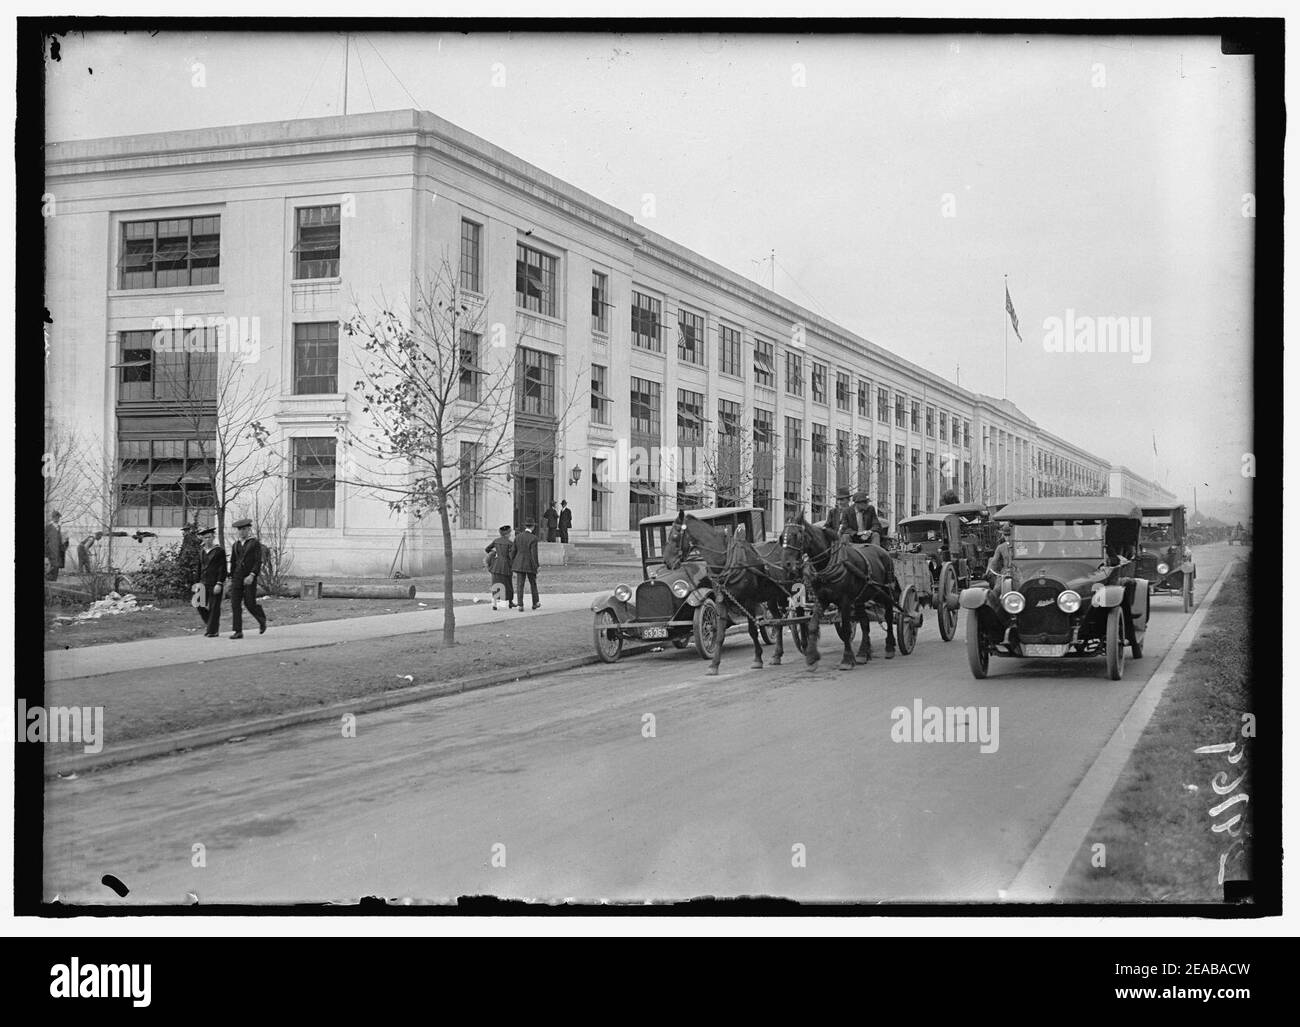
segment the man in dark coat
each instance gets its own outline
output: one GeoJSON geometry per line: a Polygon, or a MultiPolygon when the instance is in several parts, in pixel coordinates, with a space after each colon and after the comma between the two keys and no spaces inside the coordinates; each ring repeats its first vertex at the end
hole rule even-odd
{"type": "Polygon", "coordinates": [[[60,526],[61,514],[58,510],[51,512],[50,519],[45,528],[45,537],[44,542],[45,556],[49,564],[47,575],[48,580],[57,580],[59,572],[63,565],[65,545],[60,526]]]}
{"type": "Polygon", "coordinates": [[[569,532],[572,525],[572,510],[568,507],[567,500],[563,500],[561,504],[558,523],[559,541],[566,544],[569,542],[569,532]]]}
{"type": "Polygon", "coordinates": [[[507,600],[510,608],[514,607],[514,593],[512,581],[513,563],[515,547],[511,539],[511,527],[507,524],[499,527],[499,537],[488,544],[484,551],[489,554],[488,567],[493,582],[492,605],[493,611],[497,610],[499,600],[496,585],[502,586],[501,592],[507,600]]]}
{"type": "Polygon", "coordinates": [[[224,548],[216,545],[215,528],[209,527],[198,532],[203,547],[199,557],[199,583],[202,587],[202,595],[196,595],[198,614],[206,626],[205,637],[218,637],[224,586],[228,574],[227,559],[224,548]]]}
{"type": "Polygon", "coordinates": [[[838,526],[838,533],[850,536],[851,542],[880,544],[883,526],[878,517],[876,510],[867,493],[859,492],[852,496],[853,506],[846,509],[840,515],[838,526]]]}
{"type": "Polygon", "coordinates": [[[241,604],[259,623],[259,633],[264,633],[267,628],[266,616],[261,605],[256,602],[257,579],[260,572],[262,557],[262,549],[258,540],[251,535],[251,521],[246,518],[233,522],[239,536],[232,548],[230,563],[230,596],[232,607],[232,639],[243,639],[241,604]]]}
{"type": "Polygon", "coordinates": [[[539,609],[540,601],[536,577],[539,565],[538,556],[538,539],[535,533],[535,523],[529,520],[523,530],[517,534],[512,565],[516,578],[515,596],[517,601],[517,607],[520,612],[524,612],[524,596],[525,580],[531,586],[533,610],[539,609]]]}
{"type": "Polygon", "coordinates": [[[555,542],[559,516],[554,503],[553,499],[542,516],[546,526],[546,541],[551,542],[555,542]]]}

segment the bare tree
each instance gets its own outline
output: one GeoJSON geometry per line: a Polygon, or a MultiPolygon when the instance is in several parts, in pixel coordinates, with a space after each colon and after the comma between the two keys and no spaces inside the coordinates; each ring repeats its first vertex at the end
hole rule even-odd
{"type": "Polygon", "coordinates": [[[214,348],[212,337],[204,337],[201,349],[195,349],[204,359],[187,364],[183,361],[167,361],[156,363],[163,407],[183,424],[182,434],[199,449],[200,466],[182,479],[185,484],[200,485],[212,498],[219,544],[224,547],[226,519],[232,507],[246,501],[269,477],[282,475],[283,456],[272,442],[270,423],[279,392],[273,383],[255,378],[252,364],[241,355],[218,360],[221,345],[214,348]]]}
{"type": "MultiPolygon", "coordinates": [[[[443,541],[444,644],[455,644],[453,525],[461,491],[475,492],[490,475],[504,473],[521,453],[513,438],[517,408],[541,404],[537,410],[554,419],[557,435],[573,402],[571,396],[542,380],[540,370],[521,361],[519,344],[505,346],[502,328],[488,348],[501,351],[501,358],[485,367],[477,345],[481,341],[484,299],[462,295],[457,274],[445,258],[432,282],[418,285],[406,311],[400,314],[386,307],[373,316],[358,312],[343,324],[344,333],[358,340],[363,356],[357,390],[370,423],[360,431],[347,430],[343,442],[367,458],[356,462],[348,477],[388,503],[390,510],[419,518],[436,513],[443,541]],[[552,387],[554,409],[546,413],[544,391],[552,387]]],[[[533,457],[554,456],[554,452],[539,448],[533,457]]]]}

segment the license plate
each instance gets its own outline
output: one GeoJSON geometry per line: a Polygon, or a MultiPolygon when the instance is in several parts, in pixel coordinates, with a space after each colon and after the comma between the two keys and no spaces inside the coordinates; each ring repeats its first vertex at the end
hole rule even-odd
{"type": "Polygon", "coordinates": [[[1028,657],[1056,657],[1063,656],[1068,650],[1069,646],[1065,644],[1024,644],[1022,648],[1024,655],[1028,657]]]}
{"type": "Polygon", "coordinates": [[[642,637],[649,639],[665,639],[669,636],[666,628],[656,627],[652,627],[642,629],[642,637]]]}

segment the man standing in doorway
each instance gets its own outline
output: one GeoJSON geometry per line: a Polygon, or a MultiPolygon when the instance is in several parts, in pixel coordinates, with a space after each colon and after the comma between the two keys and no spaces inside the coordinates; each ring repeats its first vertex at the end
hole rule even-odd
{"type": "Polygon", "coordinates": [[[262,561],[262,548],[259,541],[251,535],[251,520],[241,519],[234,522],[238,537],[232,548],[230,563],[230,597],[232,605],[232,639],[243,639],[241,604],[259,623],[259,633],[264,633],[267,628],[266,617],[262,607],[256,602],[257,581],[262,561]]]}
{"type": "Polygon", "coordinates": [[[554,500],[552,500],[543,515],[543,519],[546,526],[546,541],[553,543],[556,539],[557,526],[559,519],[559,515],[556,509],[554,500]]]}
{"type": "Polygon", "coordinates": [[[569,543],[569,532],[572,525],[572,510],[568,507],[567,500],[562,500],[558,523],[559,541],[565,544],[569,543]]]}
{"type": "Polygon", "coordinates": [[[539,565],[538,558],[538,539],[535,533],[536,524],[531,520],[526,523],[525,528],[517,534],[512,568],[516,576],[515,596],[519,612],[524,612],[524,590],[526,581],[531,586],[532,604],[533,611],[540,607],[540,600],[536,578],[539,565]]]}

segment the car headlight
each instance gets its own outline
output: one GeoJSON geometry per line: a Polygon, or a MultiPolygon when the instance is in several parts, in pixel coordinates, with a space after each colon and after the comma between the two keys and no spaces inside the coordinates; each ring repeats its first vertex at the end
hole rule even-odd
{"type": "Polygon", "coordinates": [[[1079,608],[1081,603],[1081,598],[1079,594],[1072,590],[1065,590],[1058,595],[1057,604],[1061,611],[1068,614],[1076,613],[1079,608]]]}
{"type": "Polygon", "coordinates": [[[632,590],[627,584],[619,584],[614,591],[614,597],[620,602],[625,603],[629,602],[632,597],[632,590]]]}
{"type": "Polygon", "coordinates": [[[1011,591],[1002,597],[1002,604],[1005,611],[1011,614],[1017,614],[1023,611],[1025,604],[1025,600],[1023,595],[1016,591],[1011,591]]]}
{"type": "Polygon", "coordinates": [[[1169,569],[1168,564],[1162,562],[1157,565],[1157,572],[1162,575],[1168,574],[1169,569]]]}
{"type": "Polygon", "coordinates": [[[673,595],[679,599],[685,599],[690,592],[690,587],[685,581],[677,580],[672,583],[671,588],[673,595]]]}

